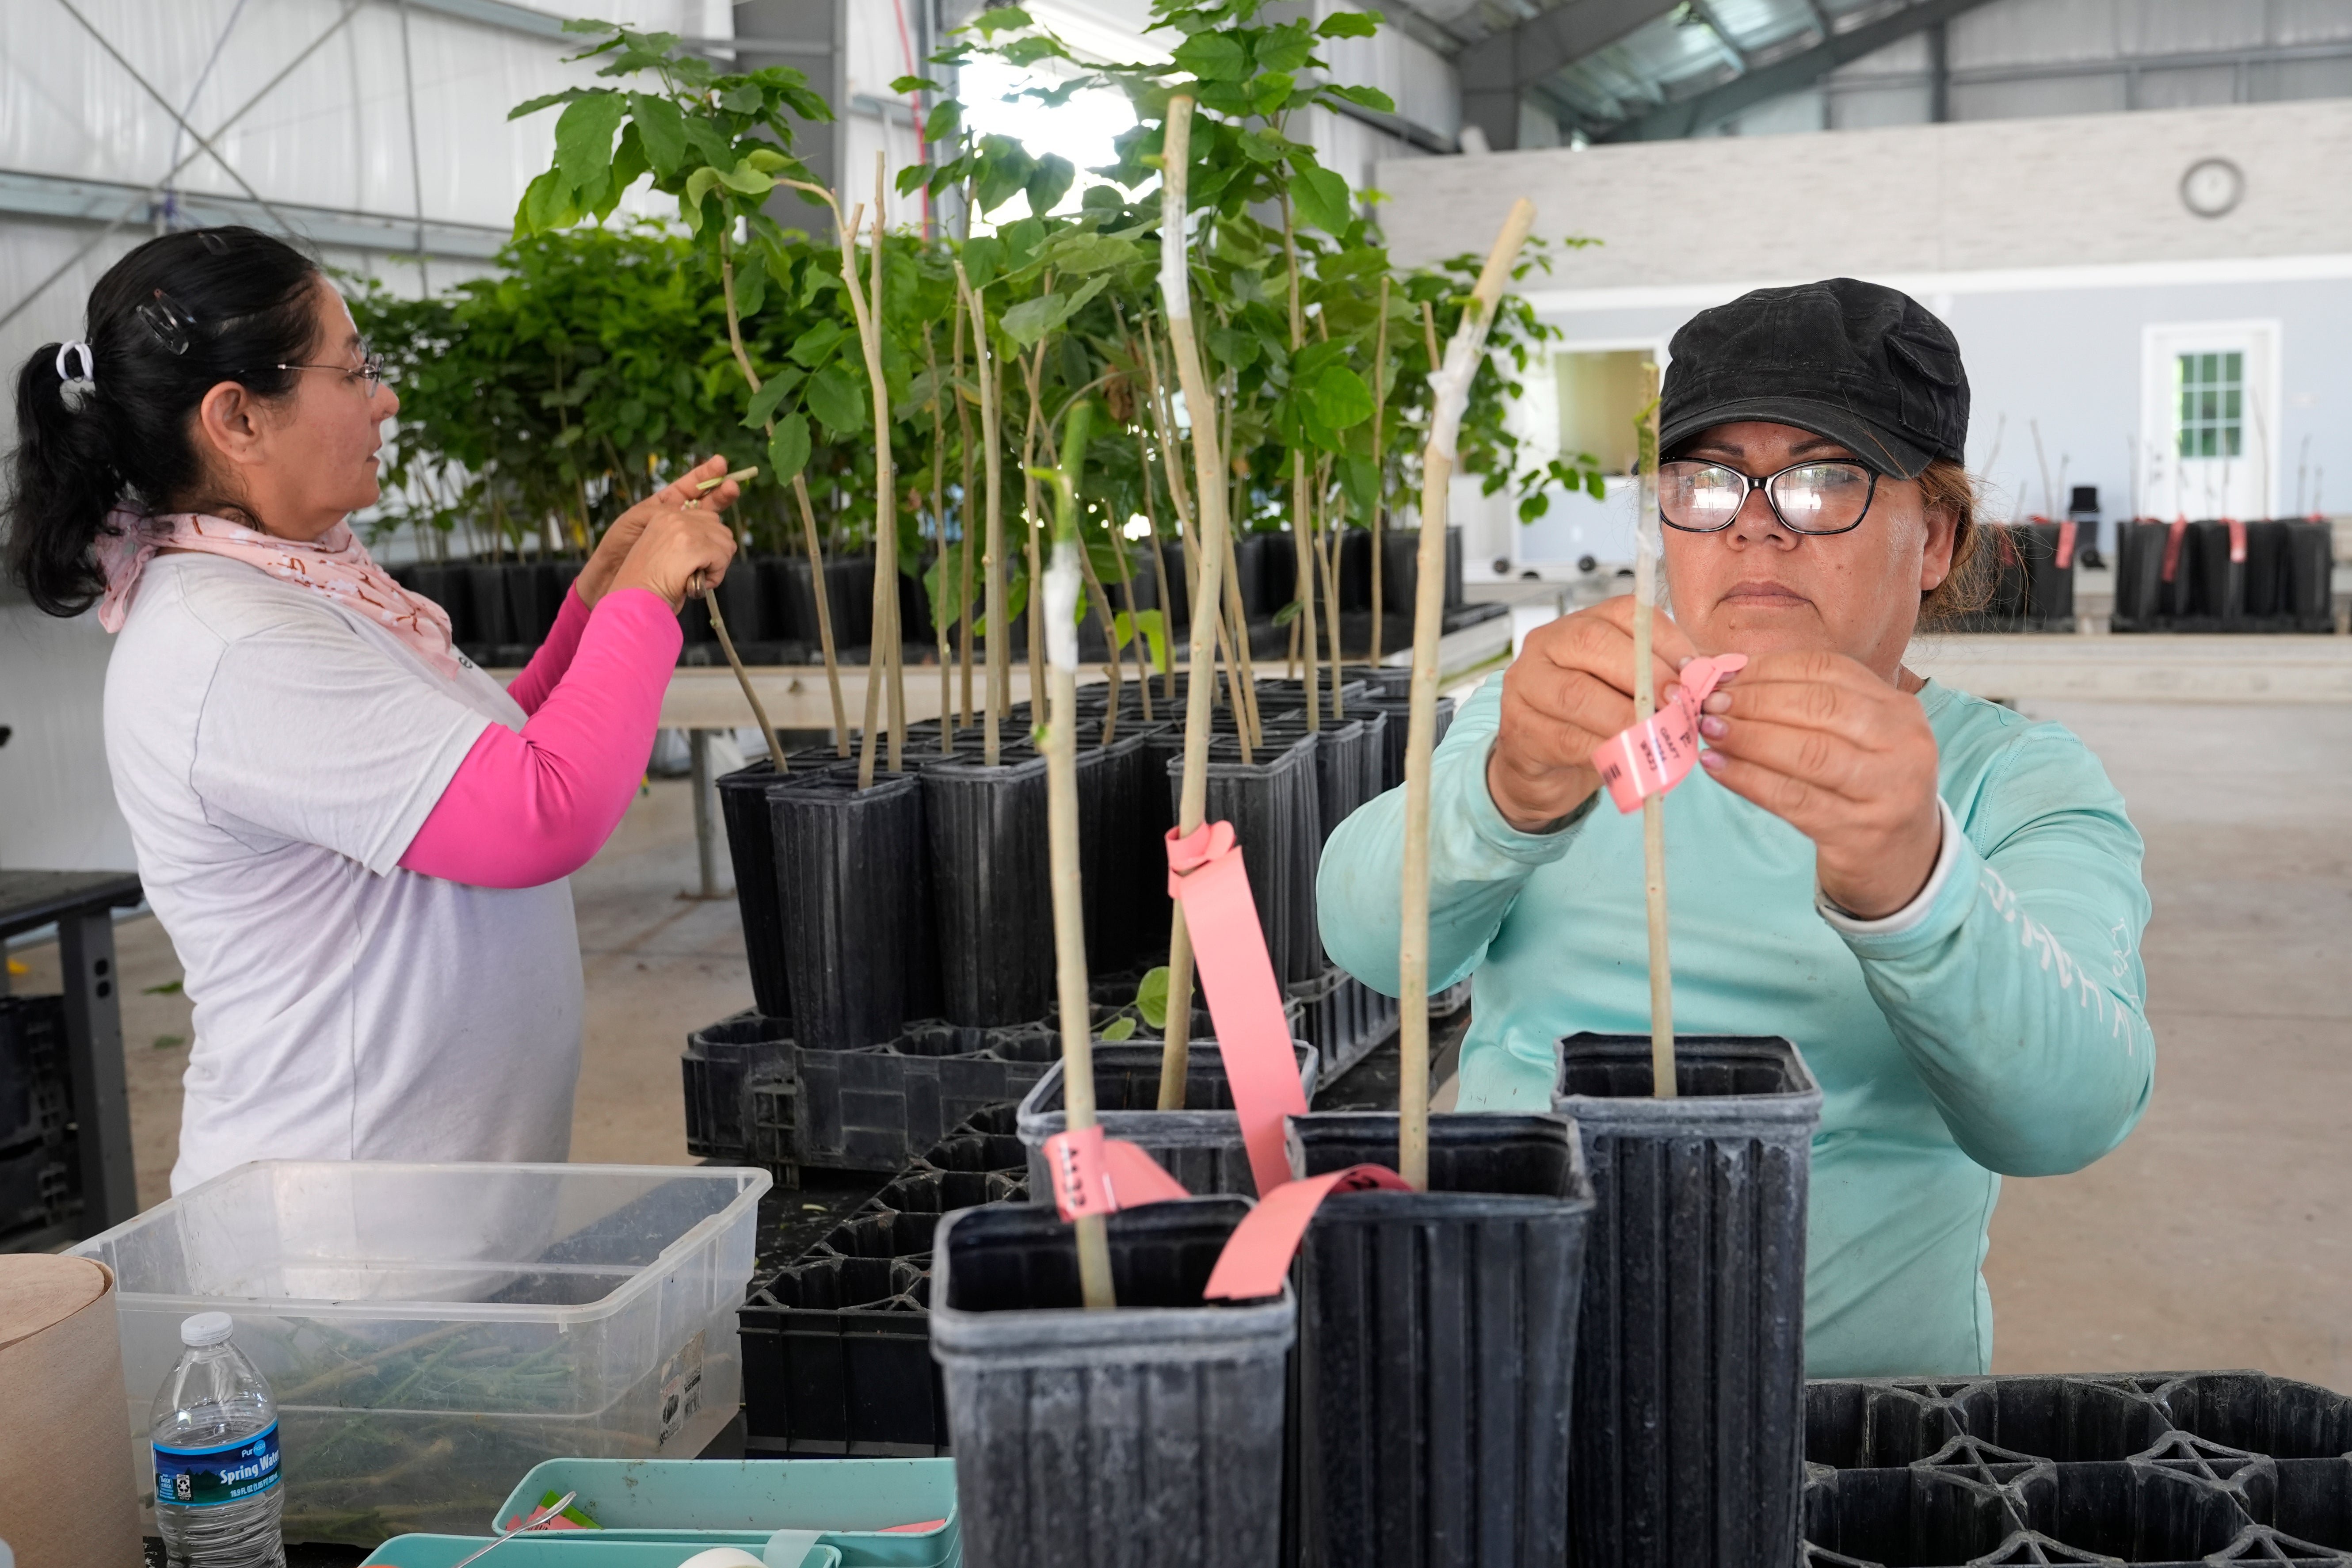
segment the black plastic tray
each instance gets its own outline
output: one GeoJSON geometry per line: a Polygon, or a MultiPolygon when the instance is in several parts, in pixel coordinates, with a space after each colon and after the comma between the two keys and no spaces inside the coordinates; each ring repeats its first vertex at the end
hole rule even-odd
{"type": "Polygon", "coordinates": [[[1816,1568],[1964,1568],[1979,1563],[2101,1562],[2180,1567],[2229,1561],[2352,1565],[2352,1397],[2252,1371],[2095,1375],[1822,1381],[1806,1387],[1805,1562],[1816,1568]]]}
{"type": "Polygon", "coordinates": [[[929,1351],[929,1300],[932,1235],[941,1211],[966,1204],[1020,1202],[1027,1197],[1025,1161],[1009,1104],[991,1107],[966,1119],[813,1248],[755,1286],[738,1317],[743,1343],[746,1445],[761,1454],[928,1457],[949,1451],[944,1396],[929,1351]]]}

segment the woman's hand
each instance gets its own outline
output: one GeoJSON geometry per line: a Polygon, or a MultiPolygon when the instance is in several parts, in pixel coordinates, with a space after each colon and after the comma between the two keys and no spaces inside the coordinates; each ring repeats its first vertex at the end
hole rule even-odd
{"type": "Polygon", "coordinates": [[[698,502],[697,510],[707,513],[724,511],[741,494],[739,484],[721,483],[706,493],[698,488],[704,481],[722,478],[728,471],[726,457],[717,455],[700,463],[669,485],[628,510],[610,526],[574,584],[584,605],[591,607],[616,584],[614,581],[650,522],[659,515],[682,510],[689,500],[698,502]]]}
{"type": "MultiPolygon", "coordinates": [[[[1529,635],[1504,677],[1499,728],[1486,767],[1488,793],[1507,823],[1523,832],[1538,832],[1580,806],[1601,784],[1590,758],[1598,745],[1634,723],[1633,598],[1622,595],[1547,624],[1529,635]]],[[[1679,667],[1696,651],[1675,622],[1657,615],[1653,630],[1654,689],[1662,703],[1679,667]]]]}
{"type": "Polygon", "coordinates": [[[658,595],[678,611],[692,592],[714,587],[721,581],[737,547],[733,532],[723,521],[709,510],[680,505],[657,510],[643,526],[635,545],[610,584],[615,590],[640,586],[658,595]]]}
{"type": "Polygon", "coordinates": [[[1920,702],[1847,657],[1825,651],[1792,651],[1759,656],[1704,702],[1699,730],[1710,747],[1700,761],[1727,788],[1790,823],[1815,843],[1820,889],[1837,908],[1863,919],[1881,919],[1906,907],[1926,885],[1940,851],[1942,826],[1937,802],[1939,749],[1920,702]]]}

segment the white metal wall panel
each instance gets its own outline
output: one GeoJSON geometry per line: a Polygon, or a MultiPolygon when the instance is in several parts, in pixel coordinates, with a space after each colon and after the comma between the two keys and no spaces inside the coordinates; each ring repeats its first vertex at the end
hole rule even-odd
{"type": "Polygon", "coordinates": [[[0,722],[15,731],[0,756],[0,868],[17,869],[132,869],[135,863],[127,825],[116,806],[105,755],[100,719],[104,676],[112,640],[89,616],[60,622],[21,602],[0,604],[0,722]]]}
{"type": "Polygon", "coordinates": [[[1998,120],[1861,132],[1822,139],[1793,160],[1785,147],[1727,138],[1597,146],[1587,149],[1383,163],[1378,183],[1393,196],[1386,226],[1402,261],[1426,261],[1466,234],[1491,234],[1517,195],[1535,200],[1540,234],[1582,232],[1606,242],[1559,261],[1559,288],[1654,287],[1740,276],[1762,280],[1816,277],[1860,268],[1905,273],[2233,258],[2352,256],[2352,205],[2336,199],[2352,160],[2352,102],[2336,100],[2046,120],[1998,120]],[[2223,219],[2197,217],[2179,199],[2179,180],[2190,163],[2212,155],[2232,159],[2247,176],[2243,201],[2223,219]],[[1724,243],[1717,204],[1660,200],[1661,191],[1738,190],[1751,209],[1811,213],[1807,221],[1745,226],[1736,246],[1724,243]],[[1823,189],[1906,192],[1903,223],[1884,223],[1815,199],[1823,189]]]}

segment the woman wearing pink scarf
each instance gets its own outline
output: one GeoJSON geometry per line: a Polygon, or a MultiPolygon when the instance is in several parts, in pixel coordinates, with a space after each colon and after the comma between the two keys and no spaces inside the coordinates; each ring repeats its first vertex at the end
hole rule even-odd
{"type": "Polygon", "coordinates": [[[20,369],[6,518],[8,570],[49,614],[97,614],[118,637],[104,698],[109,763],[149,900],[181,958],[195,1018],[174,1192],[257,1157],[557,1162],[566,1158],[580,1047],[581,969],[568,879],[620,822],[649,753],[689,581],[723,577],[734,541],[717,513],[735,500],[715,458],[616,521],[583,571],[548,640],[512,687],[501,689],[451,645],[447,615],[378,568],[344,520],[376,500],[382,426],[399,407],[337,292],[306,257],[255,230],[225,228],[166,235],[131,251],[92,290],[84,342],[44,346],[20,369]]]}

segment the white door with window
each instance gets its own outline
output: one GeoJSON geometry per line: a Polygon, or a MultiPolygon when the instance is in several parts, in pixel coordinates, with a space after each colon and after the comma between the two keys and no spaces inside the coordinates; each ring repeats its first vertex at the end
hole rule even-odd
{"type": "Polygon", "coordinates": [[[2280,401],[2279,323],[2267,321],[2149,326],[2145,331],[2138,504],[2141,514],[2162,519],[2264,518],[2277,514],[2280,401]]]}

